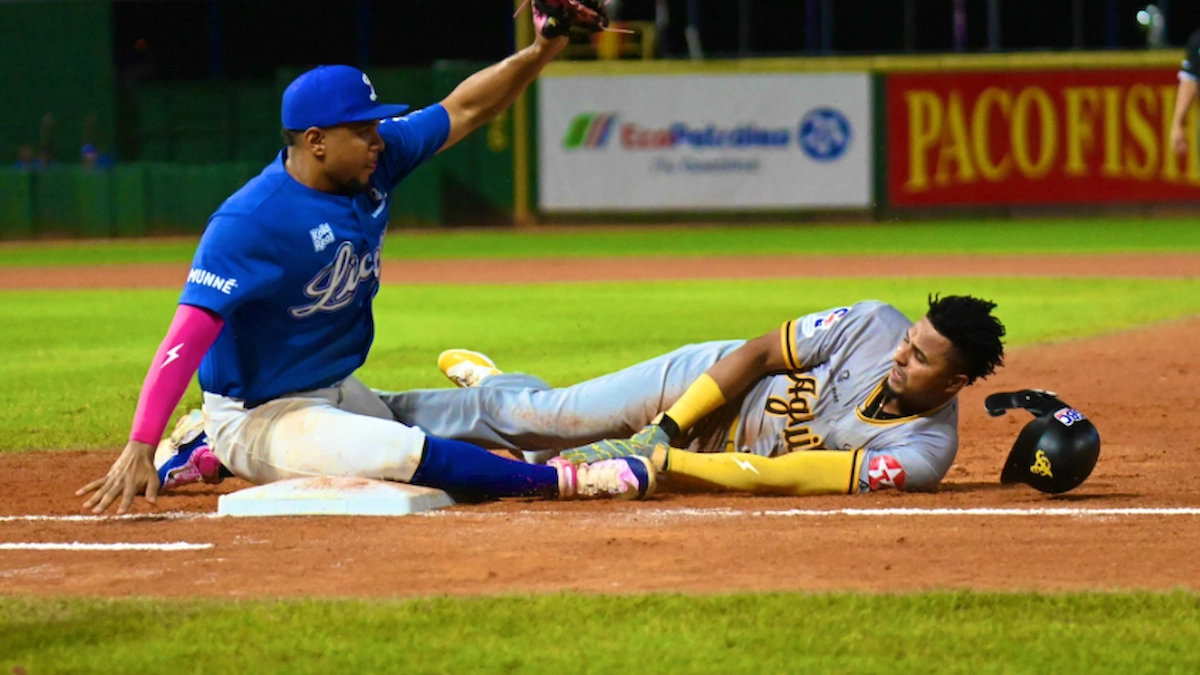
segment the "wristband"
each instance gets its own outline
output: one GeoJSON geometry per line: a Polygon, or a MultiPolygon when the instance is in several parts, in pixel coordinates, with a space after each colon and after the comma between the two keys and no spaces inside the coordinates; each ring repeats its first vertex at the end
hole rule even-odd
{"type": "Polygon", "coordinates": [[[666,413],[666,417],[675,421],[679,430],[685,430],[689,428],[709,413],[715,410],[726,402],[725,396],[716,382],[710,375],[704,373],[696,379],[666,413]]]}
{"type": "Polygon", "coordinates": [[[667,436],[669,441],[673,441],[680,435],[681,430],[677,422],[668,415],[663,413],[657,424],[667,436]]]}

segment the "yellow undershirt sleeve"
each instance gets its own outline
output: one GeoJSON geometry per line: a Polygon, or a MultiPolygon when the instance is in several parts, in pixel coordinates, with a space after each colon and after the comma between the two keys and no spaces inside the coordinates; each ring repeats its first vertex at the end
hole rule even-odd
{"type": "Polygon", "coordinates": [[[665,414],[676,422],[680,430],[687,430],[706,415],[714,411],[726,402],[725,396],[714,379],[706,373],[701,375],[687,388],[683,394],[665,414]]]}
{"type": "Polygon", "coordinates": [[[763,494],[811,495],[834,494],[851,494],[857,492],[859,471],[866,453],[862,451],[803,451],[772,458],[742,453],[696,453],[672,449],[657,464],[665,463],[671,480],[681,477],[688,483],[763,494]]]}

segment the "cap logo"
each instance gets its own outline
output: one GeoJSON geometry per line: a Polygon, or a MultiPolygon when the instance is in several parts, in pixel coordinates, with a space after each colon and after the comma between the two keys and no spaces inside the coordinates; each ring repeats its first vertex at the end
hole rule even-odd
{"type": "Polygon", "coordinates": [[[1035,460],[1033,464],[1030,468],[1030,472],[1037,475],[1049,478],[1053,478],[1051,463],[1043,450],[1038,450],[1035,454],[1035,460]]]}
{"type": "Polygon", "coordinates": [[[364,73],[362,76],[362,80],[364,84],[368,86],[370,90],[370,94],[369,96],[370,100],[374,101],[378,100],[376,92],[374,87],[367,75],[364,73]]]}

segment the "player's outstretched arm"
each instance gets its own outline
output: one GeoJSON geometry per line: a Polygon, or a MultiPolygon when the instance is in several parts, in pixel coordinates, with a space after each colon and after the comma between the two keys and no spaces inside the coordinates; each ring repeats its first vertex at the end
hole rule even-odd
{"type": "Polygon", "coordinates": [[[681,479],[684,483],[703,488],[717,488],[761,494],[814,495],[853,494],[859,491],[858,477],[867,454],[865,451],[840,451],[814,450],[792,453],[777,457],[766,457],[742,453],[696,453],[664,447],[655,450],[652,460],[657,470],[670,473],[673,480],[681,479]]]}
{"type": "Polygon", "coordinates": [[[160,485],[153,462],[155,445],[161,437],[171,413],[178,404],[205,354],[216,339],[223,325],[223,320],[213,312],[196,306],[181,304],[149,368],[141,390],[129,440],[121,454],[105,476],[89,483],[76,492],[77,497],[92,493],[82,506],[101,514],[120,496],[119,515],[127,512],[137,494],[144,494],[149,503],[155,503],[160,485]]]}
{"type": "Polygon", "coordinates": [[[450,117],[450,131],[446,141],[439,152],[452,146],[510,106],[517,98],[538,76],[546,64],[553,60],[565,47],[568,41],[566,37],[548,38],[538,33],[534,43],[500,62],[475,73],[457,86],[441,103],[450,117]]]}
{"type": "Polygon", "coordinates": [[[589,463],[609,458],[636,455],[648,457],[660,446],[666,447],[683,432],[717,409],[729,399],[739,396],[760,379],[769,374],[787,370],[781,328],[751,340],[721,359],[690,385],[665,414],[629,439],[605,440],[564,451],[560,455],[574,463],[589,463]]]}

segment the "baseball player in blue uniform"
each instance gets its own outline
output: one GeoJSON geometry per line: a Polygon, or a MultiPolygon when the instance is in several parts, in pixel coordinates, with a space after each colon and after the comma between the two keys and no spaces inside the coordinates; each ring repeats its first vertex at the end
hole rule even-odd
{"type": "Polygon", "coordinates": [[[1003,324],[991,314],[994,303],[967,296],[930,297],[928,312],[915,323],[886,302],[866,301],[799,317],[756,339],[696,343],[612,374],[557,390],[534,376],[501,372],[487,356],[465,350],[448,350],[438,359],[442,371],[463,389],[409,391],[382,395],[396,418],[433,434],[468,440],[489,447],[524,449],[532,462],[559,454],[578,463],[613,457],[646,456],[671,477],[705,486],[766,493],[805,494],[844,494],[892,488],[919,492],[936,489],[957,453],[957,393],[1003,364],[1003,324]],[[626,440],[596,440],[632,435],[626,440]]]}
{"type": "Polygon", "coordinates": [[[284,91],[281,114],[286,146],[269,166],[221,205],[209,221],[196,252],[175,316],[144,381],[128,444],[107,474],[80,489],[86,507],[99,514],[120,498],[117,513],[127,512],[138,493],[154,503],[161,482],[152,458],[169,417],[196,371],[204,394],[203,416],[186,418],[175,433],[200,438],[195,422],[203,427],[204,448],[191,467],[201,473],[217,461],[234,474],[255,483],[315,475],[367,477],[441,488],[465,500],[513,496],[564,498],[605,494],[639,498],[654,490],[654,472],[646,459],[603,461],[577,466],[563,460],[543,467],[503,458],[471,444],[431,436],[419,428],[397,423],[385,402],[352,375],[365,361],[374,336],[372,302],[379,288],[381,250],[395,185],[427,159],[448,148],[508,107],[566,45],[562,20],[550,37],[540,30],[533,45],[468,78],[441,102],[405,115],[408,106],[381,104],[367,74],[348,66],[322,66],[301,75],[284,91]]]}

